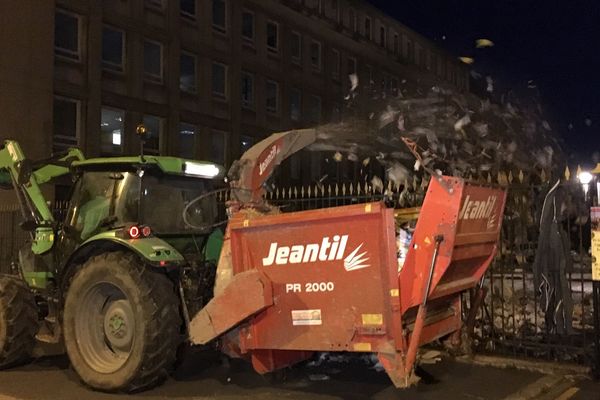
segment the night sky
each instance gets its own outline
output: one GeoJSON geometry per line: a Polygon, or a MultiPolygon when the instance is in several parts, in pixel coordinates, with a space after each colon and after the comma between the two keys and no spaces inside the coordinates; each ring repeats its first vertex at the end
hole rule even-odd
{"type": "Polygon", "coordinates": [[[472,68],[479,73],[492,75],[500,87],[511,87],[521,93],[537,90],[548,120],[564,139],[568,151],[575,159],[585,163],[592,163],[593,152],[600,152],[600,0],[543,0],[539,1],[523,0],[419,0],[407,1],[369,0],[367,1],[457,56],[469,56],[475,59],[472,68]],[[493,48],[475,49],[475,40],[480,38],[490,39],[496,44],[493,48]],[[529,79],[534,81],[535,89],[527,89],[529,79]]]}

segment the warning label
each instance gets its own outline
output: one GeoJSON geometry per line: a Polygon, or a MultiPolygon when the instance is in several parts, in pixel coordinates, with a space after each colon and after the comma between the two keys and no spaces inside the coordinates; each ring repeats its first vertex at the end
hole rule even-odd
{"type": "Polygon", "coordinates": [[[291,312],[293,325],[296,326],[319,325],[322,325],[321,310],[319,309],[314,309],[312,310],[292,310],[291,312]]]}
{"type": "Polygon", "coordinates": [[[600,207],[592,207],[591,212],[591,230],[592,228],[591,237],[592,265],[592,279],[595,281],[600,281],[600,207]]]}

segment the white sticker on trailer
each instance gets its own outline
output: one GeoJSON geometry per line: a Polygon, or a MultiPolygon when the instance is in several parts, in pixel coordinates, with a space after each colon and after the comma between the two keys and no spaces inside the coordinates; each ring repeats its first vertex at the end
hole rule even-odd
{"type": "Polygon", "coordinates": [[[292,310],[291,312],[293,325],[295,326],[322,325],[321,310],[319,309],[315,309],[311,310],[292,310]]]}

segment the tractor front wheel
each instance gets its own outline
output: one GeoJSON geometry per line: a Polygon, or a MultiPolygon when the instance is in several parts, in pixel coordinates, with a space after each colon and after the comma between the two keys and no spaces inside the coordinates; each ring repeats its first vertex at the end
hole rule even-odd
{"type": "Polygon", "coordinates": [[[38,318],[37,307],[34,295],[29,289],[25,283],[18,279],[10,276],[0,275],[0,370],[21,364],[27,361],[30,357],[36,342],[35,336],[38,330],[38,318]]]}
{"type": "Polygon", "coordinates": [[[86,384],[97,390],[130,392],[144,390],[159,384],[168,376],[175,362],[177,348],[181,341],[179,305],[174,285],[165,274],[153,271],[142,263],[131,253],[115,252],[92,257],[75,275],[68,290],[65,303],[63,323],[66,349],[74,369],[86,384]]]}

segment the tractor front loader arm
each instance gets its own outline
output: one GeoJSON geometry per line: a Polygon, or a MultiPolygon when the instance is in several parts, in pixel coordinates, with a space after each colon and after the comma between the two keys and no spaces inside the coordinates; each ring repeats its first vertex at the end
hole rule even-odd
{"type": "Polygon", "coordinates": [[[26,158],[18,142],[11,140],[6,140],[0,146],[0,188],[6,188],[10,182],[16,193],[25,223],[31,226],[34,231],[32,249],[35,254],[43,254],[52,248],[54,241],[54,218],[46,200],[40,188],[41,184],[46,183],[55,178],[68,174],[70,170],[70,164],[76,160],[84,160],[83,154],[77,149],[71,149],[64,153],[45,160],[34,162],[26,158]]]}

